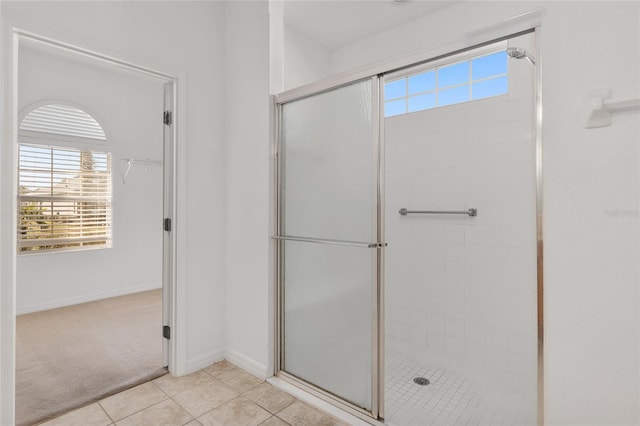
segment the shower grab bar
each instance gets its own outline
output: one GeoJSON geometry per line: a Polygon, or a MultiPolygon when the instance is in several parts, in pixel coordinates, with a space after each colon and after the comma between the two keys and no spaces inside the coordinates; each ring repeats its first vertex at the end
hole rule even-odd
{"type": "Polygon", "coordinates": [[[401,208],[399,211],[399,215],[416,214],[447,214],[454,215],[458,214],[463,215],[467,215],[473,217],[477,216],[477,208],[471,208],[467,210],[459,211],[431,211],[413,210],[409,210],[405,208],[401,208]]]}
{"type": "Polygon", "coordinates": [[[352,241],[345,240],[323,239],[306,237],[288,236],[272,236],[273,239],[280,240],[289,241],[306,242],[332,245],[351,246],[356,247],[375,248],[383,246],[378,243],[372,243],[352,241]]]}

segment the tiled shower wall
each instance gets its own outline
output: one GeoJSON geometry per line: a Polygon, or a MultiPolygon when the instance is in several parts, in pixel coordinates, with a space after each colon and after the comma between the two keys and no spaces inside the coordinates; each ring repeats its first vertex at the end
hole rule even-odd
{"type": "Polygon", "coordinates": [[[502,96],[393,117],[385,119],[386,173],[386,326],[387,345],[418,355],[426,362],[458,368],[535,393],[537,349],[536,216],[535,204],[534,71],[528,61],[511,59],[509,63],[509,93],[502,96]],[[457,210],[478,209],[477,217],[458,215],[399,215],[398,210],[403,207],[412,210],[457,210]]]}

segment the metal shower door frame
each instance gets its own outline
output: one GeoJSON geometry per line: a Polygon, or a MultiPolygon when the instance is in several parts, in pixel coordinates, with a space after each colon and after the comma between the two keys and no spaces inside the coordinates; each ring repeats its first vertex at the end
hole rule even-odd
{"type": "Polygon", "coordinates": [[[490,36],[485,40],[439,54],[406,60],[392,61],[356,71],[332,77],[289,90],[273,97],[273,107],[275,123],[272,151],[274,160],[274,228],[275,234],[273,239],[275,259],[275,301],[276,311],[274,341],[275,375],[350,413],[375,424],[384,419],[384,365],[385,361],[384,328],[384,259],[386,246],[384,224],[385,199],[384,182],[384,119],[383,114],[384,100],[382,96],[385,76],[405,69],[428,64],[502,41],[527,34],[533,34],[535,44],[534,85],[534,97],[535,189],[537,260],[537,324],[538,328],[537,391],[537,425],[544,425],[544,287],[543,188],[542,95],[542,54],[540,44],[541,35],[540,12],[536,10],[521,17],[522,22],[514,22],[514,26],[504,26],[509,29],[499,36],[490,36]],[[283,329],[281,284],[282,272],[282,240],[277,238],[281,230],[281,164],[279,155],[282,112],[282,104],[332,90],[372,77],[377,83],[377,124],[376,148],[377,240],[377,268],[376,309],[375,346],[372,350],[372,364],[377,363],[373,376],[372,391],[376,398],[372,399],[372,413],[366,412],[336,397],[281,370],[282,338],[283,329]]]}
{"type": "Polygon", "coordinates": [[[369,421],[382,417],[382,406],[384,386],[383,361],[383,306],[382,293],[384,275],[383,270],[384,243],[382,238],[384,234],[384,203],[382,199],[382,192],[383,149],[381,141],[381,127],[383,122],[381,111],[382,100],[380,95],[382,88],[379,76],[375,75],[298,92],[290,92],[274,97],[275,125],[275,134],[273,150],[275,165],[275,235],[273,236],[276,267],[275,274],[276,323],[275,344],[275,372],[277,376],[354,415],[369,421]],[[374,242],[361,242],[307,238],[283,235],[284,216],[283,211],[283,190],[282,131],[283,108],[285,104],[321,94],[367,80],[372,82],[372,130],[373,170],[372,183],[375,195],[372,207],[374,219],[372,224],[375,238],[374,242]],[[372,364],[371,379],[371,412],[359,407],[329,392],[299,378],[283,370],[284,344],[284,299],[283,295],[284,265],[284,244],[285,240],[322,244],[363,247],[376,250],[371,292],[372,299],[371,314],[371,360],[372,364]]]}

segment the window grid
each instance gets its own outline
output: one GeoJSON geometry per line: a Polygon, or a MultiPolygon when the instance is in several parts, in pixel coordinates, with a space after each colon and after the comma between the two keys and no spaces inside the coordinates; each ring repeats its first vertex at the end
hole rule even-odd
{"type": "Polygon", "coordinates": [[[509,92],[502,92],[492,95],[474,99],[473,88],[474,84],[504,77],[508,77],[508,71],[504,73],[494,74],[483,78],[473,79],[473,61],[477,59],[492,55],[501,52],[494,52],[462,61],[456,62],[417,73],[407,75],[403,77],[385,83],[385,85],[402,80],[404,81],[405,92],[404,96],[392,98],[385,98],[384,102],[386,107],[388,103],[404,99],[404,111],[391,115],[387,115],[385,108],[385,117],[389,117],[436,108],[440,106],[445,106],[468,102],[479,99],[484,99],[488,97],[498,96],[509,92]],[[463,63],[468,63],[468,73],[466,81],[452,85],[440,87],[439,83],[440,75],[439,71],[443,68],[454,66],[463,63]],[[435,72],[435,89],[409,94],[409,79],[412,77],[430,73],[435,72]],[[468,86],[468,98],[467,100],[441,105],[440,92],[445,90],[453,89],[464,86],[468,86]],[[409,111],[409,99],[428,94],[434,94],[435,98],[434,105],[426,108],[418,109],[414,111],[409,111]]]}
{"type": "Polygon", "coordinates": [[[19,144],[18,252],[22,253],[64,250],[93,247],[111,247],[111,162],[110,153],[44,145],[19,144]]]}

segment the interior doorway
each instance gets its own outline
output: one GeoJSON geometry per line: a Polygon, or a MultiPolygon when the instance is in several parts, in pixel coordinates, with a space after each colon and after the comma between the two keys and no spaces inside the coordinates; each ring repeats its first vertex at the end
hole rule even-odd
{"type": "Polygon", "coordinates": [[[96,54],[31,35],[19,34],[17,46],[17,140],[16,183],[17,196],[16,287],[16,424],[32,424],[166,373],[169,364],[173,277],[173,194],[174,128],[173,123],[175,79],[96,54]]]}

